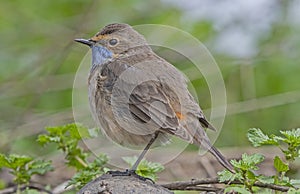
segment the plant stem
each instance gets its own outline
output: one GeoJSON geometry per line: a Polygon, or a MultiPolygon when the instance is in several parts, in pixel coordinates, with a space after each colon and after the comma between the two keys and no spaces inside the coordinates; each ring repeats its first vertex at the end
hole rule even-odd
{"type": "Polygon", "coordinates": [[[82,166],[87,167],[88,167],[88,164],[78,156],[76,154],[75,158],[82,166]]]}

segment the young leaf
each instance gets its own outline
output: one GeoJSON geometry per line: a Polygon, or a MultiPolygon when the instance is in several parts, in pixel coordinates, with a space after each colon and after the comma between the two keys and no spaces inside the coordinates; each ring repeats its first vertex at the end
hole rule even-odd
{"type": "Polygon", "coordinates": [[[288,144],[292,147],[293,147],[297,148],[296,147],[300,146],[300,128],[296,129],[288,130],[284,131],[280,131],[281,134],[285,136],[286,139],[281,140],[288,144]]]}
{"type": "Polygon", "coordinates": [[[0,154],[0,168],[7,167],[5,168],[10,168],[14,169],[16,167],[13,167],[12,160],[16,160],[12,158],[16,158],[12,156],[14,155],[7,156],[3,154],[0,154]]]}
{"type": "Polygon", "coordinates": [[[226,169],[222,171],[217,173],[219,177],[218,177],[220,182],[232,181],[236,179],[234,179],[234,174],[229,171],[226,169]]]}
{"type": "Polygon", "coordinates": [[[282,134],[288,138],[292,138],[292,137],[296,138],[300,138],[300,128],[295,129],[283,131],[280,131],[281,133],[282,134]]]}
{"type": "Polygon", "coordinates": [[[249,129],[249,130],[247,135],[249,140],[253,145],[254,147],[258,147],[262,145],[278,145],[278,143],[276,139],[274,139],[271,135],[270,137],[262,132],[260,129],[254,128],[249,129]]]}
{"type": "Polygon", "coordinates": [[[102,175],[98,173],[100,172],[94,171],[86,170],[82,170],[84,171],[77,172],[71,179],[68,183],[67,187],[71,186],[69,185],[74,185],[76,189],[80,189],[89,182],[95,178],[96,178],[97,175],[102,175]]]}
{"type": "Polygon", "coordinates": [[[0,168],[3,167],[10,169],[12,174],[15,176],[14,180],[17,184],[21,184],[28,183],[33,175],[36,174],[43,174],[53,169],[51,165],[51,162],[47,161],[35,160],[31,157],[27,156],[12,154],[7,156],[0,154],[0,168]]]}
{"type": "Polygon", "coordinates": [[[251,165],[255,165],[260,163],[264,160],[264,156],[260,154],[256,154],[248,155],[244,153],[243,155],[242,153],[242,159],[244,162],[245,163],[251,165]]]}
{"type": "MultiPolygon", "coordinates": [[[[143,159],[139,165],[136,171],[136,173],[140,175],[141,176],[149,178],[153,180],[156,180],[157,178],[157,173],[162,171],[163,169],[164,171],[164,166],[159,163],[150,162],[144,159],[143,159]]],[[[123,157],[123,160],[131,166],[133,166],[133,165],[137,159],[137,157],[123,157]]]]}
{"type": "Polygon", "coordinates": [[[256,165],[260,163],[264,160],[264,156],[260,154],[257,154],[249,155],[245,153],[243,154],[242,155],[242,159],[238,161],[236,160],[232,160],[230,161],[233,166],[237,168],[245,171],[252,170],[256,170],[259,168],[256,165]]]}
{"type": "Polygon", "coordinates": [[[266,184],[274,184],[275,181],[273,176],[268,176],[260,175],[256,177],[259,182],[266,184]]]}
{"type": "Polygon", "coordinates": [[[53,168],[51,164],[51,161],[37,160],[35,161],[34,161],[30,164],[28,166],[28,171],[27,171],[30,175],[37,174],[41,174],[39,175],[45,174],[45,173],[53,170],[53,168]]]}
{"type": "Polygon", "coordinates": [[[54,143],[57,145],[58,149],[62,150],[66,155],[66,164],[70,166],[75,167],[77,170],[82,169],[87,165],[87,157],[88,157],[90,153],[85,151],[77,145],[82,138],[90,137],[88,129],[80,124],[74,123],[71,124],[63,125],[64,126],[47,127],[48,134],[40,135],[38,138],[38,142],[42,144],[43,145],[50,143],[54,143]]]}
{"type": "Polygon", "coordinates": [[[88,166],[87,166],[79,172],[75,174],[69,182],[67,186],[73,185],[78,189],[82,188],[85,185],[92,180],[98,176],[102,175],[107,169],[104,168],[104,166],[107,162],[108,161],[108,157],[106,155],[102,154],[100,156],[96,158],[93,162],[88,164],[88,166]]]}
{"type": "Polygon", "coordinates": [[[274,165],[275,169],[279,172],[287,172],[289,170],[289,166],[285,163],[277,156],[275,156],[274,161],[274,165]]]}

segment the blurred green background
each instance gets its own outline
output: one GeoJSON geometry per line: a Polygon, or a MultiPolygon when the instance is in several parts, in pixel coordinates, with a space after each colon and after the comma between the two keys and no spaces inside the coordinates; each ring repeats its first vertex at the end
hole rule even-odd
{"type": "MultiPolygon", "coordinates": [[[[228,106],[226,119],[216,145],[220,147],[225,146],[232,146],[236,147],[249,145],[245,135],[249,127],[258,127],[269,133],[279,134],[279,130],[295,128],[299,127],[300,99],[300,14],[300,0],[282,1],[277,0],[251,1],[179,1],[164,0],[142,1],[135,0],[121,1],[100,0],[94,1],[86,0],[60,1],[14,0],[0,2],[0,36],[1,40],[0,67],[0,148],[2,153],[13,152],[28,154],[36,153],[35,145],[27,142],[33,142],[36,135],[43,132],[45,126],[65,124],[73,121],[72,112],[72,86],[76,70],[88,49],[75,43],[72,39],[80,37],[90,37],[100,30],[104,25],[115,22],[123,22],[131,25],[146,24],[161,24],[170,25],[188,32],[201,41],[208,49],[214,57],[222,72],[226,86],[228,106]]],[[[201,105],[203,109],[210,109],[209,92],[203,78],[192,81],[201,99],[201,105]]]]}

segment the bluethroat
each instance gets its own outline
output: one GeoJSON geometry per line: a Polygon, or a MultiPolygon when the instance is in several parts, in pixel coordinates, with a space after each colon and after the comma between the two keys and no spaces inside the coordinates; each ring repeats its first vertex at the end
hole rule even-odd
{"type": "Polygon", "coordinates": [[[186,80],[182,73],[168,62],[154,53],[143,36],[133,29],[130,25],[113,23],[106,26],[98,33],[90,39],[75,39],[75,41],[89,46],[92,51],[92,63],[88,80],[90,108],[94,119],[106,136],[115,142],[122,145],[142,145],[146,146],[131,170],[135,170],[147,151],[154,142],[157,144],[163,144],[169,141],[170,134],[208,150],[224,167],[233,172],[232,166],[226,159],[211,143],[204,129],[207,128],[215,130],[205,117],[201,109],[188,90],[186,80]]]}

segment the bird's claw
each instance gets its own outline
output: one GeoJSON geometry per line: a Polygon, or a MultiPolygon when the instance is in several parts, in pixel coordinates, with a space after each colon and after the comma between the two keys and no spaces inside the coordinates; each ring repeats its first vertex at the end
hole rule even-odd
{"type": "Polygon", "coordinates": [[[109,174],[113,176],[132,176],[139,179],[140,180],[145,181],[149,181],[153,183],[153,184],[155,183],[152,179],[138,175],[135,170],[130,170],[126,169],[125,171],[108,171],[107,174],[109,174]]]}

